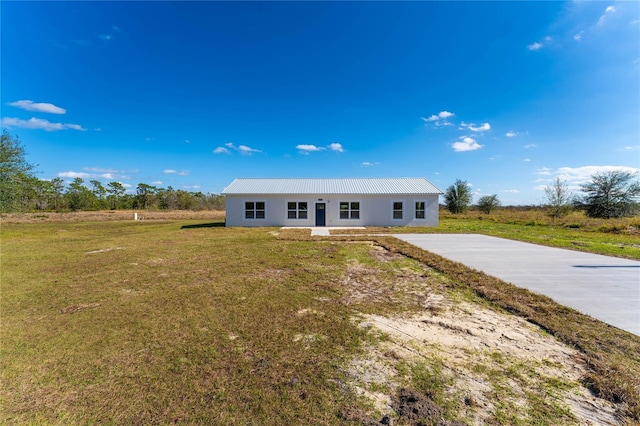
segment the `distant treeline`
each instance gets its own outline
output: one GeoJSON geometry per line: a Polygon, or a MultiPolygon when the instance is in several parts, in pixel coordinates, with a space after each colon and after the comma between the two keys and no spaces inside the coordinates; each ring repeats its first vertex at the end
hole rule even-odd
{"type": "Polygon", "coordinates": [[[99,181],[90,179],[88,187],[82,178],[77,177],[66,186],[61,178],[56,178],[50,181],[41,180],[34,177],[29,177],[22,181],[18,191],[8,194],[2,194],[3,201],[2,206],[2,211],[71,211],[149,209],[154,210],[225,210],[225,201],[222,195],[186,191],[169,187],[161,188],[143,183],[138,184],[134,193],[127,193],[125,188],[119,181],[110,182],[105,186],[99,181]]]}
{"type": "Polygon", "coordinates": [[[134,193],[129,193],[122,183],[116,181],[103,185],[99,180],[90,180],[87,186],[82,178],[77,177],[67,185],[60,177],[50,180],[42,180],[33,174],[34,165],[26,161],[24,148],[17,136],[12,136],[4,129],[0,139],[0,212],[59,211],[138,209],[176,210],[223,210],[225,205],[224,197],[216,194],[207,194],[200,192],[192,192],[171,188],[160,188],[143,183],[138,184],[134,193]]]}

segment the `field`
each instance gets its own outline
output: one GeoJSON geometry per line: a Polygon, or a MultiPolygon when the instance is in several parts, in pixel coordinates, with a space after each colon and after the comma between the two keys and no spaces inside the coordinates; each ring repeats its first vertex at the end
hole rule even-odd
{"type": "MultiPolygon", "coordinates": [[[[331,239],[310,237],[308,230],[224,228],[221,212],[146,213],[143,221],[131,221],[131,212],[3,216],[1,232],[2,287],[1,336],[2,379],[0,423],[7,424],[355,424],[443,424],[632,424],[640,419],[640,339],[531,294],[390,238],[359,235],[331,239]]],[[[508,223],[470,216],[443,219],[440,231],[457,232],[472,225],[475,232],[522,234],[583,250],[605,251],[637,259],[637,226],[628,222],[615,229],[602,229],[602,225],[580,225],[508,223]]]]}

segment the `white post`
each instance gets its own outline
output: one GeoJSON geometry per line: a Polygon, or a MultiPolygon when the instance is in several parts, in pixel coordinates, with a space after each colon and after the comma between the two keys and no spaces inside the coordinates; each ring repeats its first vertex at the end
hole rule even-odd
{"type": "Polygon", "coordinates": [[[136,213],[134,213],[134,221],[137,221],[138,219],[138,214],[136,213]]]}

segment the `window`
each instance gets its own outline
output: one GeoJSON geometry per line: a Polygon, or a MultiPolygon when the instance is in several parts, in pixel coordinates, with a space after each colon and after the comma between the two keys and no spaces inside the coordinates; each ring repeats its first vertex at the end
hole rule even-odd
{"type": "Polygon", "coordinates": [[[403,219],[403,202],[399,201],[394,201],[393,204],[393,219],[403,219]]]}
{"type": "Polygon", "coordinates": [[[307,202],[287,202],[287,215],[288,219],[307,219],[308,215],[307,202]]]}
{"type": "Polygon", "coordinates": [[[415,204],[415,218],[418,219],[425,219],[425,202],[423,201],[416,201],[415,204]]]}
{"type": "Polygon", "coordinates": [[[265,219],[265,202],[258,201],[256,202],[245,202],[245,219],[265,219]]]}
{"type": "Polygon", "coordinates": [[[340,201],[340,219],[360,219],[360,202],[354,202],[340,201]]]}

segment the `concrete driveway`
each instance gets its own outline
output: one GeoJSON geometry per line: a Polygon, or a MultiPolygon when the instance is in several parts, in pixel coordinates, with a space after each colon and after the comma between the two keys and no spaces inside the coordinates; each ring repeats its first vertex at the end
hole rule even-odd
{"type": "Polygon", "coordinates": [[[640,261],[630,260],[542,246],[482,235],[468,234],[397,234],[396,237],[431,252],[461,263],[513,284],[550,297],[557,302],[624,330],[640,336],[640,261]]]}

